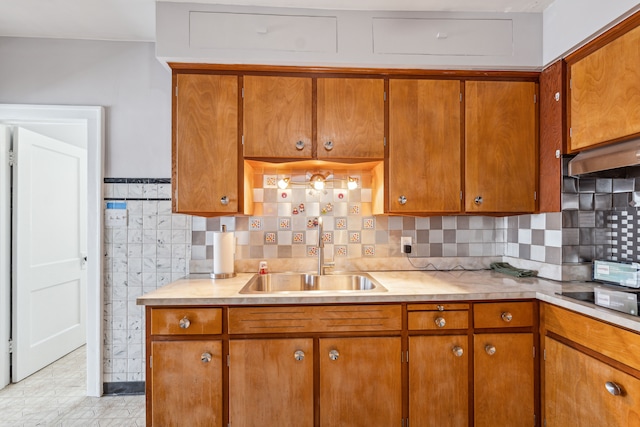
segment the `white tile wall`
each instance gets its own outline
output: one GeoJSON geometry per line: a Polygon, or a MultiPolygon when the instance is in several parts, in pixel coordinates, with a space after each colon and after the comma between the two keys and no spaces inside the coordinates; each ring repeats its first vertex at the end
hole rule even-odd
{"type": "Polygon", "coordinates": [[[136,297],[187,275],[191,249],[192,221],[191,216],[171,214],[170,184],[162,183],[106,183],[104,189],[107,201],[124,201],[127,206],[128,221],[127,226],[104,228],[104,341],[103,370],[105,383],[145,381],[144,307],[136,305],[136,297]]]}

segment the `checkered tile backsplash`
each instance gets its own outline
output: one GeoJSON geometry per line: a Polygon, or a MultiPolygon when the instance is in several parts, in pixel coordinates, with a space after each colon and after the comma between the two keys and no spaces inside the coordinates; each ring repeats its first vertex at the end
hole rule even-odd
{"type": "MultiPolygon", "coordinates": [[[[455,257],[498,256],[516,252],[523,258],[559,264],[561,257],[561,213],[502,218],[472,216],[418,217],[371,216],[372,193],[370,172],[358,171],[359,188],[348,191],[345,183],[338,180],[331,183],[325,191],[312,191],[308,188],[295,187],[282,190],[277,188],[277,181],[283,177],[276,174],[270,175],[263,171],[254,175],[254,182],[262,186],[254,189],[254,217],[193,218],[192,249],[192,273],[205,261],[213,258],[213,233],[224,224],[229,231],[234,231],[237,239],[236,259],[257,259],[311,257],[318,256],[315,247],[318,240],[318,229],[314,220],[319,216],[323,217],[325,251],[327,258],[402,257],[400,250],[400,236],[411,236],[413,243],[413,257],[455,257]],[[520,232],[518,226],[525,230],[520,232]]],[[[334,171],[335,177],[346,176],[346,172],[334,171]]],[[[304,172],[293,172],[291,176],[304,176],[304,172]]]]}

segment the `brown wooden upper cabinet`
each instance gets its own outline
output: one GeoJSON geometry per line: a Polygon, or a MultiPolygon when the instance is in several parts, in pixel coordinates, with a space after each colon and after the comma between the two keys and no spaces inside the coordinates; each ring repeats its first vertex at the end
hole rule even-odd
{"type": "Polygon", "coordinates": [[[540,122],[539,163],[539,212],[561,212],[562,155],[565,145],[565,108],[566,103],[565,88],[566,67],[563,60],[559,60],[540,73],[540,98],[539,107],[540,113],[539,118],[540,122]]]}
{"type": "Polygon", "coordinates": [[[241,209],[238,156],[238,76],[221,75],[178,73],[174,77],[175,95],[173,100],[174,120],[172,144],[173,167],[172,172],[172,203],[174,212],[205,215],[237,213],[241,209]]]}
{"type": "Polygon", "coordinates": [[[533,82],[493,81],[466,81],[465,86],[465,162],[465,208],[466,212],[507,213],[517,213],[534,212],[536,208],[537,164],[537,110],[536,106],[537,84],[533,82]]]}
{"type": "Polygon", "coordinates": [[[384,80],[380,78],[317,78],[317,158],[322,159],[347,159],[382,160],[384,156],[384,80]]]}
{"type": "Polygon", "coordinates": [[[603,43],[598,40],[566,58],[570,83],[569,88],[569,152],[576,152],[583,149],[640,136],[640,48],[640,14],[625,22],[612,33],[603,35],[604,40],[618,37],[594,51],[593,44],[603,43]]]}
{"type": "Polygon", "coordinates": [[[243,93],[243,132],[244,156],[249,158],[298,159],[312,159],[312,79],[307,77],[259,76],[248,75],[243,77],[244,88],[243,93]]]}
{"type": "Polygon", "coordinates": [[[462,211],[462,142],[461,119],[462,113],[461,82],[456,80],[389,79],[389,147],[388,170],[388,211],[392,213],[418,213],[443,212],[456,213],[462,211]]]}

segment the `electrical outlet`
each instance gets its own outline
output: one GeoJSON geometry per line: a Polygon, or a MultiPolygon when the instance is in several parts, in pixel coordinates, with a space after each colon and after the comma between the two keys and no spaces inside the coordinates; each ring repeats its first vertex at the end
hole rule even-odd
{"type": "Polygon", "coordinates": [[[410,247],[412,244],[412,238],[409,236],[401,236],[401,240],[400,245],[401,253],[407,253],[411,251],[405,251],[405,247],[408,246],[410,247]]]}

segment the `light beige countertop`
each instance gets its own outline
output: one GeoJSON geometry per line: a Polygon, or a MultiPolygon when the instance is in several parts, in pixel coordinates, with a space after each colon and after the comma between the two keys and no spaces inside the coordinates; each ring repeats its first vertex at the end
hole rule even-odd
{"type": "Polygon", "coordinates": [[[561,291],[588,291],[598,284],[587,282],[561,282],[538,278],[517,278],[489,270],[472,271],[468,270],[447,271],[372,271],[366,272],[386,288],[387,292],[355,291],[302,291],[282,293],[240,294],[240,290],[253,277],[254,273],[238,273],[236,277],[227,279],[211,279],[208,274],[193,274],[137,298],[137,305],[163,306],[246,305],[314,304],[411,302],[450,301],[471,301],[534,298],[579,312],[586,315],[640,332],[640,317],[625,314],[558,295],[561,291]]]}

